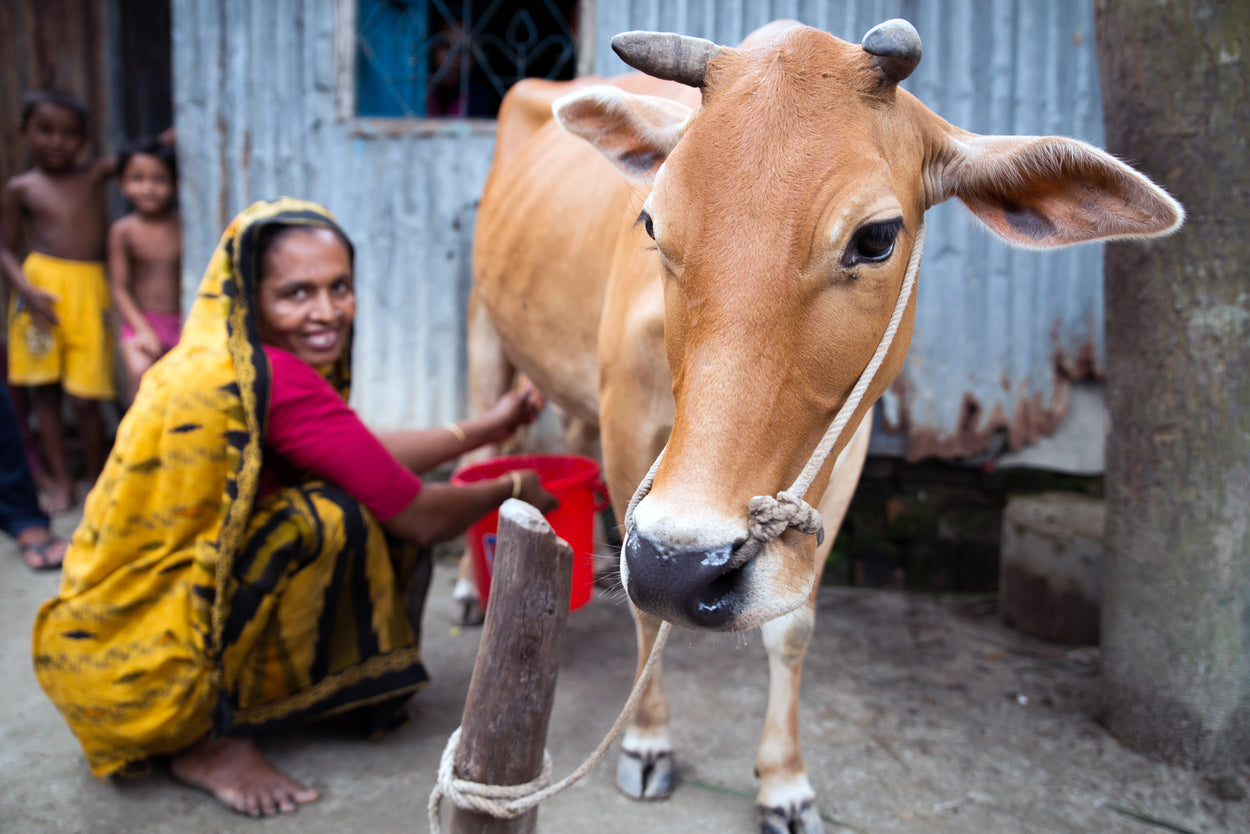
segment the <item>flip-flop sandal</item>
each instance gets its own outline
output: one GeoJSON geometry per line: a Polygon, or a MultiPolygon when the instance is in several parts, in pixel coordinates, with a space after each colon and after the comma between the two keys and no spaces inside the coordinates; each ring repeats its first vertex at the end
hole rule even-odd
{"type": "Polygon", "coordinates": [[[41,542],[24,543],[20,544],[24,560],[30,569],[38,571],[60,569],[65,551],[61,552],[61,558],[54,561],[49,561],[48,550],[59,544],[67,544],[64,540],[54,535],[41,542]],[[35,556],[37,560],[32,560],[32,551],[35,556]]]}

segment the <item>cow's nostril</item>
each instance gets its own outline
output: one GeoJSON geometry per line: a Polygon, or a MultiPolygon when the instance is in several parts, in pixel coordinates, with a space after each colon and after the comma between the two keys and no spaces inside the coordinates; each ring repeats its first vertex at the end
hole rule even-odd
{"type": "Polygon", "coordinates": [[[742,596],[742,587],[746,566],[728,570],[715,578],[696,595],[691,608],[692,619],[700,626],[713,629],[722,627],[737,613],[742,596]]]}

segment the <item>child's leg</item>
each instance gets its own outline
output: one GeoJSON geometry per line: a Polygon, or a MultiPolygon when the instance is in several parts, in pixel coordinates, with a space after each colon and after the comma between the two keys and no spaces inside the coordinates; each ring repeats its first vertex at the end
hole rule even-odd
{"type": "Polygon", "coordinates": [[[140,381],[143,374],[153,363],[150,355],[140,348],[134,340],[122,339],[119,345],[119,351],[122,357],[125,368],[127,383],[127,408],[133,402],[138,390],[140,381]]]}
{"type": "Polygon", "coordinates": [[[104,425],[99,401],[71,395],[70,402],[75,414],[79,439],[83,454],[86,480],[93,484],[102,471],[106,451],[104,425]]]}
{"type": "Polygon", "coordinates": [[[0,384],[0,529],[16,539],[26,564],[32,569],[41,570],[59,567],[68,544],[54,535],[49,528],[49,519],[39,505],[37,491],[27,464],[20,429],[6,386],[0,384]]]}
{"type": "Polygon", "coordinates": [[[7,382],[8,376],[8,356],[7,345],[0,339],[0,370],[6,380],[3,384],[11,406],[22,449],[26,455],[28,467],[38,488],[44,490],[48,489],[50,482],[34,442],[28,430],[29,423],[24,390],[22,386],[15,386],[7,382]]]}
{"type": "Polygon", "coordinates": [[[0,386],[0,530],[15,537],[24,530],[33,527],[47,527],[49,520],[39,507],[37,493],[27,465],[19,425],[5,386],[0,386]]]}
{"type": "Polygon", "coordinates": [[[27,392],[8,385],[8,393],[18,420],[23,447],[27,460],[27,464],[38,489],[47,493],[52,487],[52,482],[40,453],[36,440],[29,429],[30,400],[27,392]]]}
{"type": "Polygon", "coordinates": [[[48,509],[53,512],[66,512],[73,506],[75,498],[65,445],[64,426],[61,414],[62,392],[58,385],[42,385],[33,388],[34,408],[39,427],[39,440],[46,462],[51,482],[48,509]]]}

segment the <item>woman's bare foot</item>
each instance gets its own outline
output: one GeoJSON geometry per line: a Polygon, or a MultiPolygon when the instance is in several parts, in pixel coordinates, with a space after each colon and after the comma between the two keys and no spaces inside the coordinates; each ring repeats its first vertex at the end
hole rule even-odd
{"type": "Polygon", "coordinates": [[[253,816],[266,816],[294,811],[298,805],[318,799],[318,792],[300,785],[276,769],[260,752],[249,737],[228,737],[214,740],[205,737],[173,757],[170,769],[177,780],[206,791],[232,810],[253,816]]]}

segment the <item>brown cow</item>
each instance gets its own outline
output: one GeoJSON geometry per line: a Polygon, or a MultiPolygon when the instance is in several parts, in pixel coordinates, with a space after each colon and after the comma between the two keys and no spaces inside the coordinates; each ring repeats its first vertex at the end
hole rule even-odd
{"type": "MultiPolygon", "coordinates": [[[[903,364],[911,333],[914,296],[903,296],[901,327],[843,434],[801,498],[820,505],[826,536],[818,549],[815,517],[805,502],[765,533],[747,513],[754,496],[774,496],[795,482],[876,349],[900,295],[927,208],[956,196],[993,232],[1011,244],[1042,249],[1087,241],[1167,234],[1183,221],[1180,206],[1146,178],[1092,146],[1067,138],[978,136],[949,125],[898,85],[920,60],[920,39],[909,23],[892,21],[869,32],[861,47],[791,21],[769,25],[735,49],[676,35],[628,32],[612,42],[624,61],[645,72],[595,85],[527,82],[513,89],[500,113],[498,149],[477,218],[472,338],[498,341],[498,360],[473,359],[479,383],[486,368],[518,367],[570,415],[600,426],[606,477],[618,516],[624,524],[629,498],[664,449],[649,489],[629,515],[621,571],[637,621],[641,659],[648,653],[661,619],[695,629],[762,629],[773,681],[757,765],[760,830],[819,832],[821,823],[797,741],[797,691],[821,568],[864,460],[869,410],[903,364]]],[[[674,784],[667,707],[658,678],[652,683],[624,739],[617,781],[628,794],[648,798],[668,795],[674,784]]]]}

